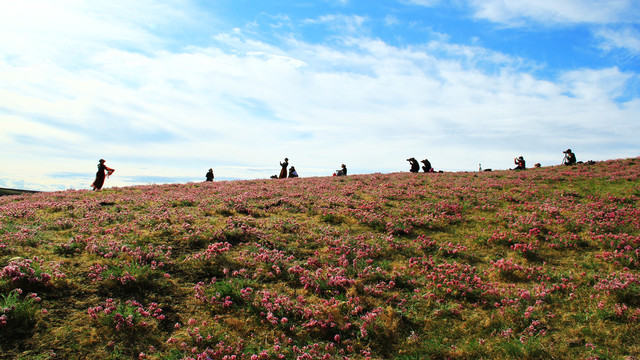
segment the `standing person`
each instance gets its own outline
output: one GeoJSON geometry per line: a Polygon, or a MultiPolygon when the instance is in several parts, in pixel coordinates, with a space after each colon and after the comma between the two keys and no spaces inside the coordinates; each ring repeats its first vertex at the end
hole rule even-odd
{"type": "Polygon", "coordinates": [[[214,178],[214,174],[212,168],[210,168],[206,174],[206,181],[208,182],[212,182],[214,178]]]}
{"type": "Polygon", "coordinates": [[[518,156],[520,157],[514,158],[514,164],[517,166],[513,169],[516,170],[525,170],[526,168],[525,160],[524,160],[523,156],[518,156]]]}
{"type": "Polygon", "coordinates": [[[97,164],[98,169],[95,180],[92,184],[93,190],[99,190],[101,189],[103,185],[105,180],[105,176],[107,177],[111,175],[115,170],[106,166],[105,163],[106,162],[104,159],[100,159],[98,166],[97,164]],[[105,171],[107,172],[105,175],[105,171]]]}
{"type": "Polygon", "coordinates": [[[425,159],[421,161],[423,164],[422,168],[425,173],[432,172],[434,172],[434,170],[431,165],[430,161],[427,159],[425,159]]]}
{"type": "Polygon", "coordinates": [[[418,161],[414,158],[412,157],[406,160],[409,161],[411,166],[410,171],[410,172],[415,173],[419,172],[420,168],[418,161]]]}
{"type": "Polygon", "coordinates": [[[285,157],[284,162],[280,162],[281,170],[279,177],[280,179],[287,178],[287,172],[288,162],[288,158],[286,158],[285,157]]]}
{"type": "Polygon", "coordinates": [[[575,154],[570,150],[572,149],[568,149],[562,153],[566,154],[565,155],[563,160],[563,164],[568,166],[570,165],[574,165],[577,163],[575,154]]]}
{"type": "Polygon", "coordinates": [[[289,178],[297,178],[298,176],[298,174],[294,166],[291,166],[289,169],[289,178]]]}

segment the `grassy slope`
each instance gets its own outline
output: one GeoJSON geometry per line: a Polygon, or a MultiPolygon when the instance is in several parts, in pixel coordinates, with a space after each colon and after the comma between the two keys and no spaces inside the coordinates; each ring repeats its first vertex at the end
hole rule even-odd
{"type": "Polygon", "coordinates": [[[554,167],[515,172],[428,174],[373,174],[360,176],[204,183],[34,194],[0,197],[0,358],[133,358],[144,352],[148,358],[179,359],[206,353],[213,359],[235,354],[242,358],[296,357],[306,352],[310,358],[391,358],[621,358],[639,353],[640,268],[640,158],[571,167],[554,167]]]}
{"type": "Polygon", "coordinates": [[[15,195],[19,195],[27,193],[35,193],[38,191],[24,190],[16,189],[0,188],[0,196],[15,195]]]}

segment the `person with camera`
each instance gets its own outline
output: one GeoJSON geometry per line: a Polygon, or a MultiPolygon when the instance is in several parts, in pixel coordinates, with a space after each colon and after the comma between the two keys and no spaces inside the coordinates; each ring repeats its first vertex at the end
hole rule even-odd
{"type": "Polygon", "coordinates": [[[525,170],[526,168],[525,160],[524,160],[523,156],[518,156],[520,157],[514,158],[514,162],[516,166],[513,170],[525,170]]]}
{"type": "Polygon", "coordinates": [[[280,179],[287,178],[287,169],[289,162],[288,163],[288,158],[286,158],[285,157],[284,162],[280,162],[281,169],[280,173],[278,177],[280,179]]]}
{"type": "Polygon", "coordinates": [[[422,168],[425,173],[434,172],[435,172],[432,166],[431,165],[430,161],[428,159],[424,159],[420,162],[424,164],[423,165],[422,168]]]}
{"type": "Polygon", "coordinates": [[[575,153],[572,152],[571,149],[568,149],[562,153],[566,154],[564,155],[563,164],[567,166],[574,165],[577,163],[575,153]]]}
{"type": "Polygon", "coordinates": [[[409,162],[410,162],[411,168],[410,167],[410,172],[414,173],[418,173],[420,169],[420,167],[418,161],[414,158],[412,157],[406,160],[409,162]]]}

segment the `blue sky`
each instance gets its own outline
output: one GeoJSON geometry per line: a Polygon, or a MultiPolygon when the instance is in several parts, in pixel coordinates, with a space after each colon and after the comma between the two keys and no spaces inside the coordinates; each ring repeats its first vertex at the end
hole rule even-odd
{"type": "Polygon", "coordinates": [[[217,179],[265,179],[279,171],[279,162],[286,156],[302,176],[328,176],[344,162],[352,173],[408,171],[407,157],[428,158],[438,171],[476,171],[480,162],[486,168],[505,169],[513,166],[513,157],[523,155],[529,164],[558,165],[566,148],[572,148],[581,160],[600,160],[640,156],[640,61],[640,4],[631,0],[511,0],[391,0],[385,1],[327,0],[291,2],[282,0],[140,1],[27,0],[0,4],[0,186],[42,190],[87,189],[92,182],[98,158],[117,170],[105,186],[202,181],[207,168],[213,168],[217,179]]]}

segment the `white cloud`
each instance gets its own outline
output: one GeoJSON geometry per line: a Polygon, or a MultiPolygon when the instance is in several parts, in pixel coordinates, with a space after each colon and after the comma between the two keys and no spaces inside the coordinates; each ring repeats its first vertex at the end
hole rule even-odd
{"type": "Polygon", "coordinates": [[[469,0],[469,4],[475,11],[475,17],[498,23],[514,26],[526,25],[531,22],[539,24],[554,25],[571,25],[583,23],[592,24],[627,23],[637,23],[640,16],[640,12],[637,6],[637,2],[633,0],[538,0],[534,1],[524,0],[469,0]]]}
{"type": "Polygon", "coordinates": [[[384,24],[387,26],[394,26],[399,24],[400,22],[400,20],[396,17],[392,15],[386,15],[384,19],[384,24]]]}
{"type": "MultiPolygon", "coordinates": [[[[0,14],[0,33],[12,35],[0,38],[0,45],[6,54],[28,54],[45,58],[54,61],[58,59],[67,59],[67,54],[89,53],[114,46],[139,50],[149,50],[165,41],[153,33],[162,33],[162,29],[172,30],[171,22],[167,22],[167,18],[181,19],[185,16],[180,7],[172,7],[158,2],[143,0],[134,2],[97,0],[89,2],[74,0],[31,0],[18,2],[4,2],[0,14]]],[[[78,58],[72,64],[82,63],[82,59],[78,58]]]]}
{"type": "Polygon", "coordinates": [[[619,30],[616,30],[608,28],[604,28],[597,31],[595,33],[596,38],[600,41],[599,46],[603,51],[610,52],[616,50],[621,50],[627,52],[629,55],[634,56],[640,55],[640,32],[632,27],[627,27],[619,30]]]}
{"type": "MultiPolygon", "coordinates": [[[[535,77],[534,63],[476,46],[461,46],[441,40],[418,46],[399,47],[359,35],[367,19],[360,17],[326,16],[315,21],[344,26],[350,30],[339,48],[289,38],[281,45],[259,41],[239,30],[214,34],[210,43],[171,48],[143,23],[136,25],[133,16],[121,21],[128,25],[125,34],[95,37],[68,31],[67,24],[47,26],[48,35],[29,35],[30,29],[23,28],[17,33],[29,42],[27,47],[3,38],[0,44],[12,47],[13,56],[0,56],[0,138],[3,145],[1,177],[4,184],[21,184],[29,188],[87,188],[95,172],[95,162],[102,156],[117,170],[107,186],[126,185],[130,180],[151,177],[201,179],[211,166],[219,177],[249,178],[267,177],[278,172],[278,162],[287,155],[302,176],[328,175],[344,162],[354,171],[405,171],[407,156],[429,157],[438,170],[476,169],[478,161],[488,167],[499,168],[495,153],[504,153],[504,166],[511,166],[512,152],[537,154],[533,162],[552,160],[567,146],[577,149],[598,134],[601,143],[633,143],[640,134],[636,121],[640,108],[637,100],[622,104],[615,102],[631,75],[614,68],[570,72],[550,81],[535,77]],[[66,52],[46,47],[49,42],[87,45],[65,46],[66,52]]],[[[70,6],[50,9],[72,19],[79,19],[97,35],[111,22],[93,15],[107,10],[90,12],[70,6]]],[[[167,7],[153,22],[179,25],[184,14],[167,7]]],[[[594,159],[606,158],[608,153],[599,153],[594,159]]]]}
{"type": "Polygon", "coordinates": [[[606,103],[622,95],[624,91],[624,84],[631,78],[630,74],[621,73],[617,68],[608,68],[610,69],[594,70],[587,69],[567,72],[561,77],[566,87],[566,91],[573,97],[580,99],[586,103],[606,103]]]}
{"type": "Polygon", "coordinates": [[[359,34],[366,30],[365,25],[367,18],[362,16],[356,15],[330,14],[321,16],[315,19],[309,19],[304,22],[307,24],[324,24],[329,26],[332,30],[341,34],[341,35],[350,34],[359,34]]]}
{"type": "Polygon", "coordinates": [[[402,3],[418,5],[423,6],[429,6],[427,7],[434,6],[442,1],[440,0],[401,0],[402,3]]]}

